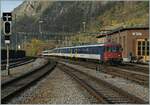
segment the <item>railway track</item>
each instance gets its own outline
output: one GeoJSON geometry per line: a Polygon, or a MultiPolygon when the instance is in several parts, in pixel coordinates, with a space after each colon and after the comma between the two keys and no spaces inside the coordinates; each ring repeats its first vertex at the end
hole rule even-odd
{"type": "Polygon", "coordinates": [[[104,72],[108,74],[114,75],[119,77],[123,77],[124,78],[135,82],[141,85],[148,86],[149,86],[149,75],[144,73],[134,72],[135,71],[130,71],[126,69],[119,68],[110,66],[110,67],[105,68],[108,70],[101,70],[104,72]]]}
{"type": "MultiPolygon", "coordinates": [[[[26,59],[18,61],[17,61],[9,64],[9,68],[13,68],[19,66],[27,64],[32,62],[36,60],[34,59],[26,59]]],[[[2,64],[1,66],[1,70],[6,70],[6,64],[2,64]]]]}
{"type": "Polygon", "coordinates": [[[149,74],[149,68],[147,67],[143,67],[129,64],[122,64],[124,65],[120,65],[116,66],[119,68],[126,69],[133,71],[144,73],[149,74]]]}
{"type": "MultiPolygon", "coordinates": [[[[118,68],[118,66],[114,67],[116,66],[110,66],[102,65],[104,66],[100,66],[102,67],[100,68],[102,72],[112,75],[124,78],[132,81],[144,86],[149,86],[149,74],[144,73],[135,71],[133,69],[135,68],[132,68],[132,72],[129,68],[129,70],[127,69],[118,68]]],[[[96,70],[97,66],[99,69],[99,64],[91,62],[75,61],[71,60],[59,59],[60,62],[60,60],[64,62],[68,62],[74,64],[80,65],[88,68],[96,70]]],[[[56,59],[58,59],[57,57],[56,59]]]]}
{"type": "Polygon", "coordinates": [[[19,94],[24,90],[33,85],[33,83],[35,83],[41,78],[47,74],[48,74],[48,72],[52,71],[52,69],[56,66],[56,62],[52,61],[50,62],[49,62],[45,65],[35,70],[29,72],[25,74],[11,80],[5,82],[1,84],[1,103],[4,104],[8,103],[11,99],[19,94]]]}
{"type": "Polygon", "coordinates": [[[132,103],[137,104],[143,104],[148,103],[146,102],[141,99],[140,99],[137,97],[128,93],[121,89],[107,82],[105,82],[105,81],[92,76],[83,72],[82,71],[75,68],[70,67],[63,64],[60,64],[58,65],[60,69],[69,75],[73,78],[79,83],[92,95],[98,100],[98,103],[109,104],[134,104],[132,103]]]}

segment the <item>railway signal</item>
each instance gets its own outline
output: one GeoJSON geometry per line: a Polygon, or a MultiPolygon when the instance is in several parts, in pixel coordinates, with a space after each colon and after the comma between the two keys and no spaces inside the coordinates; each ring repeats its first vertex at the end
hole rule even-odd
{"type": "Polygon", "coordinates": [[[10,12],[4,12],[3,15],[3,29],[5,37],[5,42],[7,49],[7,59],[6,70],[8,71],[8,75],[10,75],[9,66],[9,51],[10,37],[11,33],[12,35],[11,29],[12,31],[11,27],[12,15],[10,12]]]}
{"type": "Polygon", "coordinates": [[[11,33],[11,24],[12,18],[12,14],[8,12],[4,12],[6,13],[3,13],[3,23],[4,35],[6,36],[7,35],[11,35],[12,31],[11,33]]]}

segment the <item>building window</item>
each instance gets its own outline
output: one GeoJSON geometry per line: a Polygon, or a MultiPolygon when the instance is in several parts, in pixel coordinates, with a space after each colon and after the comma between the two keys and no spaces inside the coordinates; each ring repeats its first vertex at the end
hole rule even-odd
{"type": "Polygon", "coordinates": [[[149,41],[147,41],[147,54],[149,57],[149,41]]]}
{"type": "Polygon", "coordinates": [[[141,41],[138,41],[138,54],[140,57],[141,53],[141,41]]]}
{"type": "Polygon", "coordinates": [[[123,36],[123,48],[125,51],[125,36],[123,36]]]}
{"type": "Polygon", "coordinates": [[[149,46],[147,50],[147,54],[149,57],[149,46]]]}
{"type": "Polygon", "coordinates": [[[119,43],[121,43],[121,37],[119,37],[119,43]]]}
{"type": "Polygon", "coordinates": [[[138,41],[138,47],[141,46],[141,41],[138,41]]]}
{"type": "Polygon", "coordinates": [[[137,54],[138,56],[142,56],[140,55],[145,56],[149,56],[149,41],[138,41],[137,54]]]}
{"type": "Polygon", "coordinates": [[[145,55],[145,49],[146,45],[145,47],[145,41],[143,41],[142,44],[142,55],[145,55]]]}
{"type": "Polygon", "coordinates": [[[141,55],[141,51],[138,50],[138,55],[141,55]]]}

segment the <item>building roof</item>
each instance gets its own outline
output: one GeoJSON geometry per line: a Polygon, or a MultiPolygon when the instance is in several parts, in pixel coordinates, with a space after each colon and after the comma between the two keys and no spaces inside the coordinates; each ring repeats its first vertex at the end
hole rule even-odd
{"type": "Polygon", "coordinates": [[[148,27],[120,27],[118,28],[103,34],[97,36],[96,38],[100,38],[104,37],[108,35],[113,35],[115,33],[121,32],[127,30],[138,30],[136,29],[141,30],[148,30],[150,28],[148,27]]]}

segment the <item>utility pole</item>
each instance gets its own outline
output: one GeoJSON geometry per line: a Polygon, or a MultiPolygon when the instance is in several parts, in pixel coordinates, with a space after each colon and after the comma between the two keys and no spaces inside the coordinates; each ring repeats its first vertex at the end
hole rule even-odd
{"type": "MultiPolygon", "coordinates": [[[[39,22],[39,31],[41,37],[42,34],[42,26],[41,26],[43,22],[41,19],[39,22]]],[[[38,37],[38,41],[40,38],[40,37],[38,37]]]]}
{"type": "Polygon", "coordinates": [[[24,40],[24,44],[23,42],[24,47],[23,47],[25,51],[25,46],[27,41],[27,37],[25,33],[24,40]]]}
{"type": "Polygon", "coordinates": [[[7,59],[6,70],[8,71],[8,75],[10,75],[9,66],[9,44],[6,44],[7,50],[7,59]]]}
{"type": "Polygon", "coordinates": [[[18,47],[17,42],[17,38],[16,25],[16,14],[14,14],[14,24],[15,22],[14,26],[15,24],[14,28],[15,40],[15,48],[17,51],[17,45],[18,47]]]}

